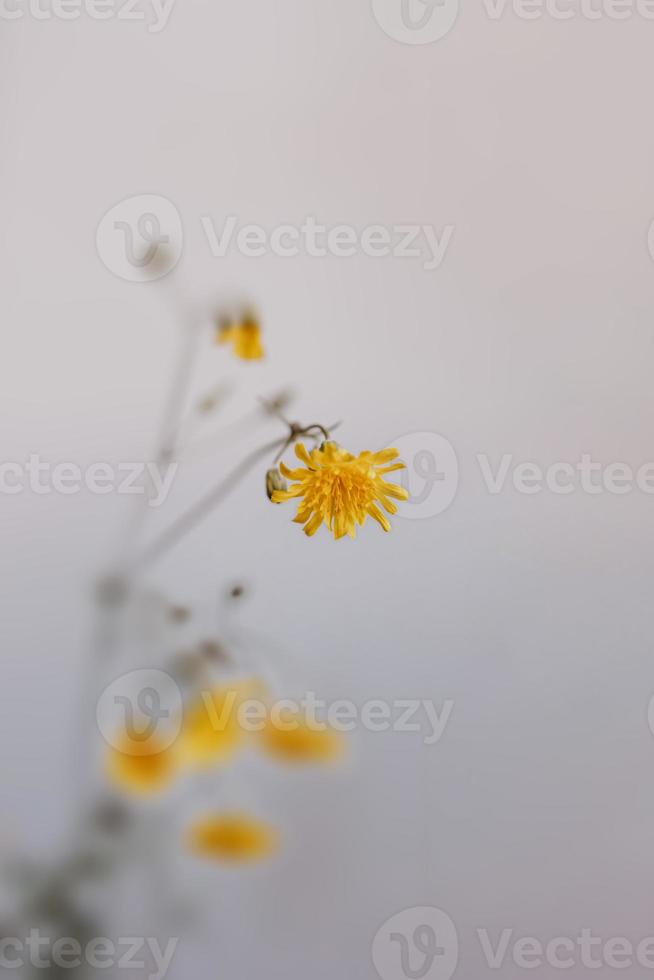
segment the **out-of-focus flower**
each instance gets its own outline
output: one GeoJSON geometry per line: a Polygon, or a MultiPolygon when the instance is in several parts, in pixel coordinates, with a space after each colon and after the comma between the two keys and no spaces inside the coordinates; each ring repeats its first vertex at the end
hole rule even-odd
{"type": "Polygon", "coordinates": [[[251,313],[245,313],[240,319],[234,320],[227,318],[222,319],[218,325],[216,337],[216,342],[220,344],[230,343],[235,356],[245,360],[256,360],[264,358],[264,352],[261,340],[261,329],[257,317],[251,313]]]}
{"type": "Polygon", "coordinates": [[[162,791],[171,783],[178,770],[178,758],[175,746],[162,743],[154,735],[143,741],[134,738],[124,731],[115,746],[110,749],[107,766],[108,774],[112,782],[119,788],[130,793],[145,795],[162,791]]]}
{"type": "Polygon", "coordinates": [[[278,834],[271,826],[244,813],[225,813],[205,817],[198,820],[190,827],[187,836],[188,845],[192,851],[201,856],[228,862],[254,862],[270,856],[278,848],[278,834]]]}
{"type": "Polygon", "coordinates": [[[204,767],[227,761],[241,748],[245,740],[246,733],[239,723],[239,707],[248,697],[253,697],[257,686],[252,682],[241,682],[214,688],[209,691],[203,691],[200,697],[188,707],[185,713],[180,740],[180,748],[184,761],[193,766],[204,767]]]}
{"type": "Polygon", "coordinates": [[[287,490],[275,490],[272,496],[273,502],[281,502],[297,497],[301,498],[294,521],[303,524],[305,533],[311,537],[324,522],[337,540],[347,534],[354,539],[356,532],[356,524],[363,525],[368,515],[377,521],[386,532],[390,530],[391,524],[376,504],[381,504],[388,513],[393,514],[398,510],[391,499],[408,500],[408,492],[402,487],[384,481],[384,474],[404,468],[401,462],[392,463],[399,455],[397,450],[390,448],[375,453],[363,452],[357,457],[347,452],[332,440],[309,452],[302,443],[295,446],[296,455],[307,467],[291,470],[282,463],[280,469],[283,475],[296,482],[287,490]]]}
{"type": "Polygon", "coordinates": [[[329,727],[319,728],[310,726],[307,721],[297,716],[280,718],[281,724],[268,718],[265,726],[260,735],[262,749],[276,760],[291,764],[321,764],[335,762],[343,755],[345,744],[342,734],[329,727]]]}

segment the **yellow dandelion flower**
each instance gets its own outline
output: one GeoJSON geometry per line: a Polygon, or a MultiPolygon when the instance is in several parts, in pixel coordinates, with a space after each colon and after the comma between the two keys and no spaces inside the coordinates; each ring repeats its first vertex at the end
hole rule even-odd
{"type": "Polygon", "coordinates": [[[280,761],[292,764],[321,764],[335,762],[343,755],[345,744],[343,736],[332,728],[317,728],[308,724],[307,721],[296,716],[283,718],[280,724],[269,717],[264,728],[260,734],[261,747],[267,754],[280,761]]]}
{"type": "Polygon", "coordinates": [[[261,340],[261,328],[258,320],[253,314],[245,314],[239,321],[223,320],[218,327],[215,341],[219,344],[231,343],[232,351],[235,356],[244,360],[256,360],[264,358],[264,352],[261,340]]]}
{"type": "Polygon", "coordinates": [[[204,817],[198,820],[187,831],[187,842],[190,849],[198,855],[228,862],[253,862],[270,856],[278,847],[278,833],[271,827],[265,823],[242,813],[227,813],[204,817]]]}
{"type": "Polygon", "coordinates": [[[391,463],[399,456],[396,449],[385,449],[377,453],[361,452],[357,458],[344,450],[334,442],[330,441],[309,453],[303,444],[296,445],[295,453],[307,467],[291,470],[282,463],[279,468],[284,476],[296,482],[287,490],[275,491],[272,496],[273,502],[280,502],[301,496],[295,522],[303,524],[306,535],[313,535],[324,521],[336,540],[347,534],[354,539],[357,524],[363,525],[368,515],[377,521],[385,531],[390,531],[390,523],[377,505],[378,501],[390,515],[398,510],[391,499],[408,500],[408,492],[402,487],[388,483],[383,478],[385,474],[404,468],[401,462],[391,463]]]}
{"type": "Polygon", "coordinates": [[[178,768],[178,759],[175,747],[157,739],[153,736],[143,741],[135,739],[125,731],[110,750],[107,765],[107,772],[110,779],[118,788],[131,793],[144,795],[159,792],[166,788],[175,776],[178,768]]]}
{"type": "Polygon", "coordinates": [[[245,699],[252,696],[254,684],[243,682],[214,688],[209,691],[205,691],[186,709],[181,733],[180,750],[185,762],[198,767],[204,767],[229,760],[242,746],[246,734],[239,722],[239,708],[245,699]]]}

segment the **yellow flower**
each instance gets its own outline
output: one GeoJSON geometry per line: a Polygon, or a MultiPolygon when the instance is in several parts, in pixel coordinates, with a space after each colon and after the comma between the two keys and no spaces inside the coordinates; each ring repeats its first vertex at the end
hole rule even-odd
{"type": "Polygon", "coordinates": [[[110,750],[107,767],[109,778],[120,788],[131,793],[142,794],[155,793],[165,789],[177,773],[178,763],[177,753],[172,745],[168,745],[152,736],[143,741],[135,739],[124,731],[115,747],[110,750]]]}
{"type": "Polygon", "coordinates": [[[275,503],[301,496],[295,522],[303,524],[306,535],[313,535],[324,521],[336,540],[347,534],[354,539],[357,524],[363,525],[368,515],[377,521],[385,531],[390,531],[390,523],[377,505],[378,501],[388,513],[394,514],[397,508],[390,498],[408,500],[408,492],[402,487],[385,482],[383,475],[404,468],[401,461],[387,465],[399,455],[396,449],[386,449],[376,453],[364,452],[355,457],[330,440],[309,453],[302,443],[295,447],[296,456],[308,467],[290,470],[282,463],[279,468],[284,476],[297,482],[286,491],[281,490],[273,492],[272,499],[275,503]]]}
{"type": "Polygon", "coordinates": [[[244,682],[215,688],[210,691],[204,691],[198,699],[187,708],[182,727],[180,749],[185,761],[196,766],[203,767],[227,761],[241,748],[246,735],[239,723],[238,709],[245,699],[252,696],[253,684],[244,682]]]}
{"type": "Polygon", "coordinates": [[[270,856],[278,847],[278,835],[274,829],[267,824],[242,813],[225,813],[199,819],[190,828],[187,834],[187,842],[190,849],[200,856],[231,862],[253,862],[270,856]]]}
{"type": "Polygon", "coordinates": [[[318,728],[310,726],[306,721],[296,716],[292,717],[287,715],[280,724],[269,718],[260,736],[263,750],[276,759],[291,764],[319,764],[334,762],[344,753],[344,740],[342,735],[331,728],[318,728]]]}
{"type": "Polygon", "coordinates": [[[261,330],[259,322],[255,316],[247,313],[239,321],[225,320],[220,323],[217,330],[216,343],[221,344],[230,343],[235,356],[245,360],[255,360],[264,358],[264,352],[261,340],[261,330]]]}

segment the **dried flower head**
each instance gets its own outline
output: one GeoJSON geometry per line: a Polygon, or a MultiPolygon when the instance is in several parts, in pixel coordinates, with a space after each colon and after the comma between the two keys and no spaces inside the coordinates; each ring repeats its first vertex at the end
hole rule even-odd
{"type": "Polygon", "coordinates": [[[191,612],[189,608],[181,605],[174,605],[169,607],[168,614],[171,621],[176,624],[182,624],[188,621],[191,617],[191,612]]]}
{"type": "Polygon", "coordinates": [[[385,532],[390,530],[391,524],[376,504],[380,503],[390,515],[398,509],[391,499],[408,500],[408,492],[402,487],[385,482],[383,478],[388,473],[404,468],[403,462],[393,462],[399,455],[397,450],[391,448],[374,453],[366,451],[354,456],[332,441],[328,441],[309,453],[302,443],[295,446],[296,455],[307,467],[291,470],[281,462],[280,471],[290,480],[297,481],[287,490],[275,490],[272,497],[273,502],[282,502],[296,497],[301,498],[294,521],[303,524],[305,533],[311,537],[323,522],[338,540],[346,534],[354,539],[357,524],[363,525],[368,515],[376,520],[385,532]]]}
{"type": "Polygon", "coordinates": [[[198,820],[188,829],[187,840],[190,849],[201,856],[234,863],[253,862],[270,856],[278,847],[278,834],[270,825],[243,813],[225,813],[205,817],[198,820]]]}
{"type": "Polygon", "coordinates": [[[280,417],[293,400],[293,392],[289,389],[283,389],[270,397],[260,398],[259,400],[264,412],[269,415],[280,417]]]}
{"type": "Polygon", "coordinates": [[[174,654],[171,664],[171,668],[174,675],[183,683],[191,684],[203,673],[205,666],[202,656],[198,651],[184,650],[180,650],[174,654]]]}
{"type": "Polygon", "coordinates": [[[224,665],[230,664],[231,660],[229,653],[224,646],[214,639],[202,640],[198,647],[198,653],[202,659],[214,663],[224,665]]]}

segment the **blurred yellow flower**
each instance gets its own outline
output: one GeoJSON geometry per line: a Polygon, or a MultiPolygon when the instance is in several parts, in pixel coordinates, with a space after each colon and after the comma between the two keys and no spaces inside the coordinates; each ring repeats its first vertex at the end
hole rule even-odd
{"type": "Polygon", "coordinates": [[[236,321],[225,319],[217,327],[216,342],[220,344],[231,343],[232,351],[236,357],[246,360],[256,360],[264,358],[264,352],[261,340],[261,329],[257,318],[252,314],[247,313],[240,320],[236,321]]]}
{"type": "Polygon", "coordinates": [[[195,766],[203,767],[227,761],[242,747],[246,734],[239,722],[239,708],[243,701],[252,696],[256,688],[253,682],[240,682],[205,691],[186,709],[180,739],[180,750],[185,762],[195,766]]]}
{"type": "Polygon", "coordinates": [[[157,793],[166,788],[177,774],[178,766],[178,757],[174,746],[166,744],[152,736],[145,740],[137,740],[124,731],[115,746],[110,749],[107,765],[108,776],[115,785],[126,792],[137,794],[157,793]]]}
{"type": "Polygon", "coordinates": [[[397,508],[390,498],[408,500],[408,492],[402,487],[385,482],[383,475],[404,468],[401,462],[390,463],[399,455],[396,449],[386,449],[375,453],[363,452],[357,457],[347,452],[334,442],[329,441],[309,453],[303,444],[296,445],[295,452],[306,467],[292,470],[280,463],[281,473],[290,480],[298,481],[287,490],[273,491],[272,500],[277,503],[301,496],[295,521],[304,525],[304,532],[311,537],[324,522],[337,540],[347,534],[354,539],[356,532],[356,524],[363,525],[368,515],[377,521],[385,531],[390,531],[390,523],[377,505],[378,501],[388,513],[394,514],[397,508]]]}
{"type": "Polygon", "coordinates": [[[291,764],[321,764],[334,762],[343,755],[345,744],[344,737],[332,728],[327,727],[318,729],[297,716],[288,715],[281,720],[282,724],[269,718],[260,736],[262,749],[276,760],[291,764]]]}
{"type": "Polygon", "coordinates": [[[190,828],[187,835],[188,845],[192,851],[201,856],[231,862],[253,862],[270,856],[278,848],[278,833],[267,824],[242,813],[226,813],[200,818],[190,828]]]}

